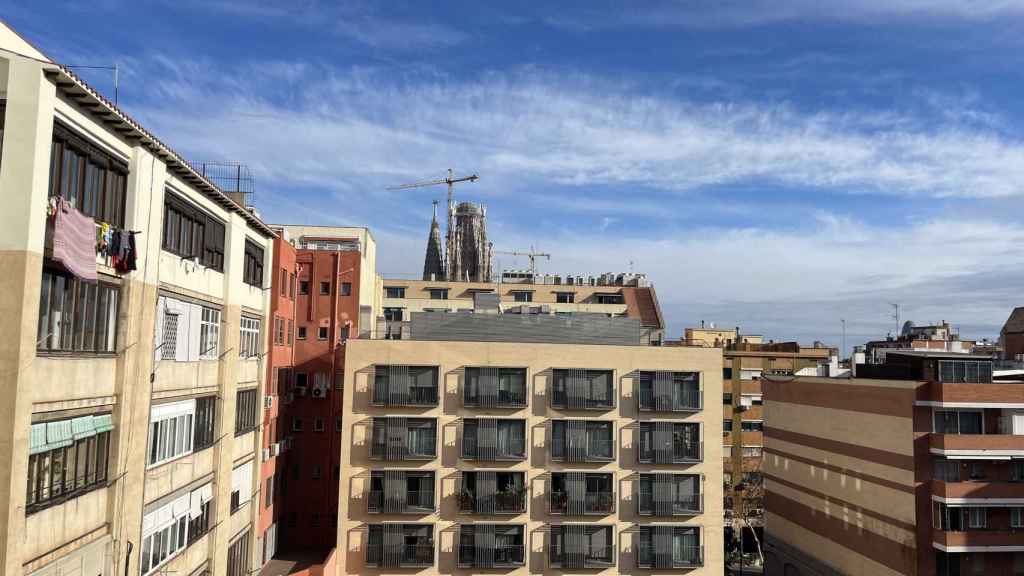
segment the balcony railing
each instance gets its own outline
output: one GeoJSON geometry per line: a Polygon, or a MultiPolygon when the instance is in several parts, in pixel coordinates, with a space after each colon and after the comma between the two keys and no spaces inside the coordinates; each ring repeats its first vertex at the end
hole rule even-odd
{"type": "Polygon", "coordinates": [[[371,403],[376,406],[437,406],[438,400],[438,387],[422,387],[410,388],[407,393],[389,393],[386,387],[378,388],[375,386],[373,393],[373,398],[371,403]]]}
{"type": "MultiPolygon", "coordinates": [[[[405,505],[400,511],[392,513],[420,513],[433,511],[435,507],[434,498],[435,491],[420,491],[410,490],[405,493],[406,496],[405,505]]],[[[382,513],[386,512],[385,507],[384,492],[375,490],[368,493],[367,500],[367,509],[368,513],[382,513]]],[[[394,510],[389,505],[388,508],[394,510]]],[[[395,508],[398,508],[397,503],[395,508]]]]}
{"type": "MultiPolygon", "coordinates": [[[[525,439],[524,438],[520,451],[504,450],[496,449],[494,459],[499,461],[504,460],[510,460],[517,461],[526,459],[525,439]]],[[[477,438],[471,435],[465,435],[463,438],[463,459],[472,460],[479,459],[477,448],[478,443],[477,438]]]]}
{"type": "Polygon", "coordinates": [[[699,411],[703,409],[703,391],[697,390],[690,390],[678,391],[671,395],[658,396],[651,390],[639,390],[638,395],[638,406],[641,411],[699,411]]]}
{"type": "Polygon", "coordinates": [[[652,544],[642,542],[637,545],[636,558],[638,568],[678,569],[703,566],[703,546],[687,546],[677,547],[673,546],[672,550],[659,555],[652,544]]]}
{"type": "Polygon", "coordinates": [[[584,551],[576,553],[569,552],[559,545],[551,545],[550,563],[552,568],[604,568],[614,565],[614,545],[597,546],[591,545],[584,551]]]}
{"type": "MultiPolygon", "coordinates": [[[[606,461],[614,459],[614,444],[613,440],[601,440],[591,439],[587,441],[586,450],[584,461],[606,461]]],[[[564,439],[554,438],[552,445],[552,459],[559,460],[568,460],[566,441],[564,439]]]]}
{"type": "Polygon", "coordinates": [[[401,459],[424,460],[431,460],[436,458],[436,439],[431,439],[428,441],[424,441],[418,445],[406,442],[399,446],[392,446],[390,451],[387,442],[379,442],[375,438],[370,447],[370,458],[376,460],[391,459],[395,459],[394,454],[401,454],[401,459]],[[391,454],[391,458],[387,457],[391,454]]]}
{"type": "MultiPolygon", "coordinates": [[[[509,390],[498,390],[495,401],[496,407],[503,408],[515,408],[527,406],[527,396],[525,386],[521,389],[509,390]]],[[[464,406],[471,407],[477,406],[484,403],[478,394],[474,394],[467,390],[464,394],[463,401],[464,406]]]]}
{"type": "Polygon", "coordinates": [[[366,565],[374,567],[425,567],[434,565],[434,543],[405,545],[393,550],[388,550],[387,559],[385,555],[385,548],[383,544],[368,544],[366,554],[366,565]]]}
{"type": "MultiPolygon", "coordinates": [[[[679,443],[678,442],[673,444],[673,454],[672,463],[682,463],[699,462],[703,461],[703,442],[679,443]]],[[[638,459],[640,463],[651,463],[655,462],[655,456],[656,452],[649,447],[641,445],[638,455],[638,459]]]]}
{"type": "MultiPolygon", "coordinates": [[[[592,410],[607,410],[615,407],[614,394],[610,390],[605,398],[593,398],[589,397],[575,398],[571,402],[573,409],[592,410]]],[[[552,407],[556,408],[565,409],[570,405],[570,401],[569,394],[565,391],[553,391],[552,396],[552,407]]]]}
{"type": "MultiPolygon", "coordinates": [[[[703,512],[703,494],[688,494],[684,495],[679,495],[671,503],[672,515],[680,515],[699,514],[703,512]]],[[[661,509],[661,502],[657,502],[652,492],[644,491],[638,492],[638,513],[641,515],[656,515],[655,511],[661,509]]]]}
{"type": "Polygon", "coordinates": [[[492,562],[481,561],[477,563],[476,546],[467,544],[463,544],[459,546],[459,566],[464,568],[469,567],[504,567],[521,566],[525,564],[525,545],[500,545],[492,548],[494,556],[492,562]]]}
{"type": "MultiPolygon", "coordinates": [[[[583,503],[583,514],[603,515],[613,513],[615,505],[615,497],[613,492],[589,492],[584,494],[583,503]]],[[[569,496],[567,492],[561,491],[552,491],[550,499],[551,514],[569,514],[569,496]]]]}
{"type": "Polygon", "coordinates": [[[459,494],[460,511],[464,513],[476,513],[490,509],[490,502],[484,502],[485,499],[493,500],[493,509],[495,514],[516,514],[525,512],[526,506],[526,490],[503,491],[490,496],[477,497],[475,493],[464,489],[459,494]]]}

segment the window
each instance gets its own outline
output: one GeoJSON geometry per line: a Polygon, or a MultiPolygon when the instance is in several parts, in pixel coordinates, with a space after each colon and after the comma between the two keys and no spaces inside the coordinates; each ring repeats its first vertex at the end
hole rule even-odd
{"type": "Polygon", "coordinates": [[[763,448],[759,446],[743,446],[742,451],[743,457],[748,458],[760,458],[763,452],[763,448]]]}
{"type": "Polygon", "coordinates": [[[984,507],[973,507],[968,508],[969,514],[969,527],[977,529],[985,528],[987,524],[987,509],[984,507]]]}
{"type": "Polygon", "coordinates": [[[384,317],[386,321],[394,321],[398,322],[403,320],[403,308],[389,307],[384,307],[384,317]]]}
{"type": "Polygon", "coordinates": [[[202,307],[200,329],[200,358],[212,359],[216,359],[218,355],[220,318],[220,310],[206,307],[202,307]]]}
{"type": "Polygon", "coordinates": [[[193,450],[198,451],[210,446],[215,442],[216,399],[215,395],[196,399],[195,420],[195,426],[193,440],[193,450]]]}
{"type": "Polygon", "coordinates": [[[83,282],[72,276],[44,269],[42,274],[39,317],[37,331],[37,349],[41,351],[97,353],[114,353],[118,323],[119,292],[117,287],[101,282],[93,283],[83,282]]]}
{"type": "Polygon", "coordinates": [[[1010,507],[1011,517],[1011,528],[1024,528],[1024,507],[1010,507]]]}
{"type": "MultiPolygon", "coordinates": [[[[180,313],[168,310],[164,310],[163,319],[162,341],[160,345],[160,358],[163,360],[176,360],[178,349],[177,342],[178,324],[180,313]]],[[[183,343],[183,347],[187,349],[187,343],[183,343]]]]}
{"type": "MultiPolygon", "coordinates": [[[[128,169],[126,165],[79,136],[59,122],[55,122],[52,139],[49,195],[62,197],[84,214],[119,228],[125,228],[125,204],[128,169]]],[[[0,109],[0,135],[2,135],[2,109],[0,109]]]]}
{"type": "Polygon", "coordinates": [[[303,326],[299,326],[297,330],[297,338],[300,340],[305,340],[307,337],[307,327],[303,326]]]}
{"type": "Polygon", "coordinates": [[[26,510],[30,514],[49,506],[61,503],[89,491],[106,485],[109,461],[111,418],[110,414],[97,416],[86,416],[68,420],[33,424],[31,428],[31,444],[29,453],[26,510]]]}
{"type": "Polygon", "coordinates": [[[143,575],[156,572],[158,568],[165,564],[204,534],[209,528],[210,501],[212,494],[212,486],[208,484],[201,488],[185,493],[174,500],[146,514],[143,521],[142,550],[140,557],[140,570],[143,575]],[[197,511],[199,515],[193,516],[197,511]]]}
{"type": "Polygon", "coordinates": [[[438,368],[434,366],[376,365],[374,371],[374,384],[372,394],[372,403],[376,405],[395,406],[410,405],[415,406],[438,405],[438,368]]]}
{"type": "Polygon", "coordinates": [[[223,271],[224,257],[225,227],[223,223],[175,194],[167,192],[165,196],[162,249],[187,259],[197,258],[203,266],[219,271],[223,271]]]}
{"type": "Polygon", "coordinates": [[[281,268],[280,273],[280,294],[283,298],[287,296],[288,282],[288,274],[286,268],[281,268]]]}
{"type": "Polygon", "coordinates": [[[1010,477],[1011,481],[1018,482],[1024,481],[1024,461],[1016,460],[1011,460],[1010,465],[1010,477]]]}
{"type": "Polygon", "coordinates": [[[723,420],[723,431],[727,432],[731,432],[732,430],[732,420],[730,419],[725,419],[727,420],[723,420]]]}
{"type": "Polygon", "coordinates": [[[985,467],[983,462],[977,461],[973,461],[968,463],[968,468],[969,474],[968,476],[970,480],[981,480],[986,478],[985,467]]]}
{"type": "Polygon", "coordinates": [[[321,477],[321,465],[317,464],[313,466],[312,471],[312,476],[311,474],[312,479],[320,479],[321,477]]]}
{"type": "Polygon", "coordinates": [[[448,300],[448,289],[439,288],[433,288],[429,289],[429,299],[436,300],[448,300]]]}
{"type": "Polygon", "coordinates": [[[624,299],[622,293],[611,293],[599,294],[594,294],[594,301],[598,304],[624,304],[624,299]]]}
{"type": "Polygon", "coordinates": [[[339,340],[343,342],[349,339],[350,335],[350,324],[346,324],[340,328],[339,340]]]}
{"type": "Polygon", "coordinates": [[[287,319],[287,344],[291,347],[293,344],[294,326],[294,321],[291,319],[287,319]]]}
{"type": "Polygon", "coordinates": [[[274,321],[275,328],[274,335],[274,343],[277,345],[284,345],[285,341],[285,324],[284,319],[275,316],[274,321]]]}
{"type": "Polygon", "coordinates": [[[992,375],[993,365],[991,361],[942,360],[938,362],[939,382],[964,383],[987,383],[992,381],[992,375]]]}
{"type": "Polygon", "coordinates": [[[318,340],[327,340],[329,333],[329,328],[325,326],[318,327],[318,340]]]}
{"type": "Polygon", "coordinates": [[[255,429],[257,422],[258,402],[257,389],[253,389],[241,390],[236,393],[236,415],[235,430],[236,434],[241,434],[255,429]]]}
{"type": "Polygon", "coordinates": [[[196,406],[196,400],[182,401],[155,405],[151,408],[148,463],[150,467],[162,464],[192,452],[193,448],[193,424],[195,416],[196,406]]]}
{"type": "Polygon", "coordinates": [[[611,421],[557,420],[552,420],[552,434],[551,457],[556,460],[563,460],[573,462],[610,460],[614,458],[614,447],[613,426],[611,421]]]}
{"type": "Polygon", "coordinates": [[[606,567],[614,564],[615,551],[613,530],[612,526],[590,525],[558,525],[551,526],[549,555],[551,566],[557,568],[573,568],[606,567]]]}
{"type": "Polygon", "coordinates": [[[352,286],[350,282],[341,282],[341,296],[351,296],[351,288],[352,286]]]}
{"type": "Polygon", "coordinates": [[[556,292],[556,303],[574,303],[575,299],[575,293],[571,292],[556,292]]]}
{"type": "Polygon", "coordinates": [[[732,403],[732,393],[724,393],[723,396],[723,404],[726,405],[731,405],[732,403]]]}
{"type": "Polygon", "coordinates": [[[551,405],[557,408],[574,409],[608,409],[615,407],[615,397],[613,381],[613,372],[608,370],[571,369],[553,369],[551,405]]]}
{"type": "Polygon", "coordinates": [[[342,430],[342,417],[340,416],[336,416],[335,419],[335,431],[339,434],[342,430]]]}
{"type": "Polygon", "coordinates": [[[385,287],[385,298],[393,298],[404,299],[405,295],[406,287],[385,287]]]}
{"type": "Polygon", "coordinates": [[[319,295],[330,295],[330,281],[321,281],[319,284],[319,295]]]}
{"type": "Polygon", "coordinates": [[[229,546],[228,553],[227,576],[250,576],[252,573],[250,567],[251,557],[249,544],[250,536],[248,531],[239,540],[229,546]]]}
{"type": "Polygon", "coordinates": [[[960,465],[957,461],[935,458],[933,474],[934,479],[946,482],[959,482],[959,475],[960,465]]]}
{"type": "Polygon", "coordinates": [[[299,417],[292,417],[292,431],[297,432],[302,432],[303,428],[303,420],[299,417]]]}
{"type": "Polygon", "coordinates": [[[264,252],[262,248],[252,241],[247,239],[245,243],[243,281],[247,284],[258,288],[262,288],[263,280],[264,252]]]}
{"type": "Polygon", "coordinates": [[[514,302],[532,302],[532,298],[533,294],[531,291],[513,291],[512,293],[514,302]]]}
{"type": "Polygon", "coordinates": [[[299,295],[309,295],[310,282],[307,280],[299,280],[299,295]]]}
{"type": "Polygon", "coordinates": [[[289,293],[290,299],[294,300],[296,294],[295,289],[296,291],[296,275],[293,271],[289,276],[289,293]]]}
{"type": "Polygon", "coordinates": [[[261,340],[260,336],[261,328],[261,321],[257,318],[242,316],[240,319],[240,338],[239,349],[241,358],[258,358],[261,352],[261,340]]]}
{"type": "Polygon", "coordinates": [[[742,421],[742,432],[759,432],[763,431],[763,421],[742,421]]]}
{"type": "Polygon", "coordinates": [[[491,407],[512,407],[525,406],[527,402],[526,379],[526,368],[470,367],[466,367],[465,372],[465,379],[463,387],[463,405],[468,406],[491,407]]]}
{"type": "Polygon", "coordinates": [[[190,519],[188,525],[188,540],[187,544],[190,545],[203,536],[209,531],[212,512],[212,485],[207,486],[193,491],[190,498],[193,504],[193,511],[198,510],[198,515],[194,516],[190,512],[190,519]],[[194,505],[198,503],[198,508],[194,505]]]}
{"type": "Polygon", "coordinates": [[[316,417],[314,421],[314,432],[324,432],[324,421],[322,417],[316,417]]]}
{"type": "Polygon", "coordinates": [[[934,432],[945,434],[982,434],[983,429],[982,420],[982,411],[978,410],[935,410],[934,415],[934,432]]]}
{"type": "Polygon", "coordinates": [[[486,418],[478,419],[468,418],[463,420],[463,459],[493,460],[521,460],[526,458],[526,427],[525,420],[519,419],[500,419],[486,418]]]}
{"type": "Polygon", "coordinates": [[[266,478],[264,494],[265,498],[264,502],[265,508],[270,508],[273,502],[274,490],[274,476],[270,476],[266,478]]]}
{"type": "Polygon", "coordinates": [[[230,509],[233,514],[236,511],[251,500],[252,493],[253,473],[253,459],[241,465],[236,467],[232,471],[231,498],[230,509]]]}
{"type": "Polygon", "coordinates": [[[303,388],[307,387],[308,383],[308,377],[307,373],[296,373],[296,378],[295,383],[296,387],[303,388]]]}

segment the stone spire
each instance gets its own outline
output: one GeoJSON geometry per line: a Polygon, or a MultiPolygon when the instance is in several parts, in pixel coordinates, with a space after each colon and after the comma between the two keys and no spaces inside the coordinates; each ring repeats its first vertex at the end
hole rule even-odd
{"type": "Polygon", "coordinates": [[[445,279],[439,224],[436,218],[436,210],[438,202],[435,200],[433,203],[433,215],[426,252],[423,275],[423,280],[427,280],[440,281],[445,279]]]}

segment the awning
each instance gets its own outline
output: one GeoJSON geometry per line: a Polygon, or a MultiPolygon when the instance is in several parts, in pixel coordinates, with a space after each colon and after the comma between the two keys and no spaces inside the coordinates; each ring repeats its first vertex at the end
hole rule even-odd
{"type": "Polygon", "coordinates": [[[61,421],[46,423],[46,438],[48,450],[69,446],[73,444],[72,420],[63,420],[61,421]]]}
{"type": "Polygon", "coordinates": [[[108,432],[113,430],[112,415],[110,414],[101,414],[103,415],[94,416],[93,421],[96,433],[108,432]]]}
{"type": "Polygon", "coordinates": [[[91,437],[96,435],[96,433],[93,416],[84,416],[82,417],[72,419],[71,423],[73,435],[75,441],[91,437]]]}
{"type": "Polygon", "coordinates": [[[30,450],[30,455],[47,451],[48,447],[46,439],[46,423],[40,423],[31,425],[30,450]]]}

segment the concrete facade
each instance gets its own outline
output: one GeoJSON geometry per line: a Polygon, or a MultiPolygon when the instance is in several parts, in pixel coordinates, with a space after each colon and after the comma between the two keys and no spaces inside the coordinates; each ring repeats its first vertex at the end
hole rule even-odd
{"type": "MultiPolygon", "coordinates": [[[[208,508],[208,529],[176,544],[151,572],[227,574],[229,547],[246,538],[250,554],[245,571],[258,565],[253,530],[257,508],[246,505],[231,509],[233,486],[255,495],[256,471],[233,482],[233,469],[258,459],[257,427],[235,433],[237,391],[251,388],[260,397],[264,372],[260,364],[265,346],[250,358],[239,358],[240,319],[245,315],[265,321],[269,298],[262,287],[243,282],[246,243],[263,250],[263,265],[269,268],[272,231],[193,171],[175,153],[64,68],[51,62],[0,22],[0,95],[5,113],[0,178],[4,209],[0,218],[1,311],[6,314],[9,335],[0,346],[0,384],[5,392],[0,444],[0,574],[141,574],[140,558],[168,522],[191,522],[191,512],[208,508]],[[98,279],[118,300],[109,318],[111,350],[86,350],[78,344],[96,328],[88,317],[82,337],[62,306],[59,320],[43,297],[43,276],[73,280],[52,257],[46,204],[51,192],[51,153],[57,129],[73,138],[89,159],[115,166],[124,179],[119,209],[124,229],[136,231],[137,270],[116,270],[108,258],[96,254],[98,279]],[[224,229],[219,270],[164,250],[165,199],[171,194],[224,229]],[[186,303],[217,317],[202,330],[182,331],[181,350],[198,345],[199,335],[212,347],[187,357],[163,359],[160,328],[169,299],[186,303]],[[189,429],[182,428],[174,456],[150,463],[152,420],[157,414],[190,407],[189,429]],[[191,448],[196,423],[195,400],[213,396],[214,433],[208,446],[191,448]],[[75,348],[50,347],[57,336],[51,325],[74,334],[75,348]],[[63,468],[73,457],[80,469],[63,468]],[[39,324],[44,311],[54,324],[39,324]]],[[[112,191],[120,186],[110,171],[106,181],[112,191]]],[[[76,288],[84,304],[88,288],[76,288]]],[[[79,314],[96,309],[81,303],[79,314]]]]}
{"type": "Polygon", "coordinates": [[[654,413],[638,411],[638,375],[640,370],[698,372],[701,392],[708,398],[721,397],[721,351],[710,349],[588,345],[372,340],[356,340],[347,345],[345,366],[344,425],[341,440],[343,459],[338,489],[340,493],[337,574],[376,574],[404,572],[410,569],[367,565],[372,526],[400,522],[431,526],[430,561],[418,568],[418,574],[471,574],[489,570],[459,563],[460,532],[466,525],[522,526],[523,552],[522,564],[502,567],[503,574],[569,573],[612,574],[652,573],[651,569],[637,566],[639,533],[652,525],[699,527],[702,565],[670,570],[692,574],[722,574],[724,567],[723,551],[720,405],[716,402],[688,413],[654,413]],[[637,497],[641,473],[697,474],[704,507],[699,512],[669,517],[640,516],[637,497]],[[374,419],[385,416],[436,419],[436,444],[433,458],[380,459],[372,455],[374,419]],[[703,450],[702,459],[688,463],[638,464],[640,424],[659,421],[698,424],[703,450]],[[390,366],[436,366],[438,397],[436,405],[416,407],[382,407],[374,404],[375,370],[390,366]],[[467,420],[477,418],[524,420],[525,450],[521,461],[491,461],[466,458],[462,450],[467,420]],[[612,370],[613,406],[599,411],[552,407],[553,370],[568,367],[612,370]],[[552,529],[579,526],[611,526],[612,561],[608,565],[576,569],[551,565],[552,529]],[[554,475],[569,472],[610,473],[613,502],[611,509],[581,516],[560,514],[551,509],[554,475]],[[552,458],[554,420],[593,420],[611,425],[614,456],[603,461],[568,462],[552,458]],[[504,514],[464,512],[463,476],[489,471],[523,473],[523,507],[504,514]],[[375,475],[393,472],[433,472],[432,509],[414,513],[376,512],[372,490],[375,475]],[[513,407],[479,408],[463,404],[468,368],[511,367],[525,371],[525,401],[513,407]]]}

